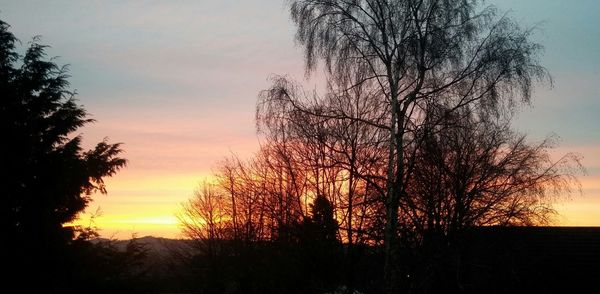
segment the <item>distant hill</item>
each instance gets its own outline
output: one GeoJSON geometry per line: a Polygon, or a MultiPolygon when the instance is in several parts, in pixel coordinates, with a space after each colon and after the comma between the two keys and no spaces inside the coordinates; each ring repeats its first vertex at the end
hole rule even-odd
{"type": "Polygon", "coordinates": [[[188,239],[173,239],[160,237],[148,236],[143,237],[123,240],[113,240],[105,238],[100,238],[92,240],[93,243],[97,243],[106,242],[110,243],[116,248],[121,251],[125,251],[128,244],[132,241],[142,244],[151,252],[162,255],[168,254],[171,250],[183,250],[190,247],[193,241],[188,239]]]}

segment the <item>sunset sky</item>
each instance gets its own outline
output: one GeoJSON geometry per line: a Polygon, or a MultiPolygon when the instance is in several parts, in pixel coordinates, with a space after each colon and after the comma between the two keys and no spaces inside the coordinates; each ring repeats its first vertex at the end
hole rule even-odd
{"type": "MultiPolygon", "coordinates": [[[[97,122],[80,130],[88,147],[108,137],[111,142],[122,142],[129,165],[114,177],[107,180],[108,195],[97,195],[82,218],[85,222],[98,208],[102,213],[94,221],[105,237],[128,238],[133,234],[180,237],[176,216],[181,204],[191,197],[199,182],[210,176],[212,168],[224,157],[234,153],[243,158],[258,150],[254,119],[257,93],[269,86],[268,77],[274,74],[286,74],[298,80],[304,79],[302,52],[294,43],[294,30],[283,0],[221,1],[43,1],[3,0],[0,6],[0,18],[12,26],[11,31],[26,45],[33,35],[42,35],[42,43],[51,45],[47,53],[59,64],[70,64],[71,86],[77,90],[79,101],[97,122]]],[[[600,17],[600,0],[498,0],[489,1],[527,27],[537,25],[535,40],[546,46],[542,61],[554,78],[554,88],[541,84],[535,91],[532,107],[523,107],[515,123],[517,129],[527,134],[534,143],[553,133],[561,138],[556,154],[576,152],[582,155],[587,174],[580,177],[584,194],[574,193],[570,199],[563,199],[555,205],[560,214],[556,225],[600,226],[600,17]]],[[[317,81],[310,80],[305,83],[314,88],[317,81]]]]}

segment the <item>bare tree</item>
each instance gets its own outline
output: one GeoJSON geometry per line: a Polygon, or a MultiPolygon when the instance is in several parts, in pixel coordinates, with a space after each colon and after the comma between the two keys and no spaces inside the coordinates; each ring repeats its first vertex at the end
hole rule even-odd
{"type": "Polygon", "coordinates": [[[181,212],[178,217],[182,226],[183,234],[195,241],[198,242],[197,247],[210,258],[216,257],[218,242],[233,237],[227,232],[230,225],[231,217],[226,212],[227,201],[225,196],[218,191],[212,183],[204,182],[194,193],[194,197],[184,204],[181,212]]]}
{"type": "Polygon", "coordinates": [[[574,175],[583,169],[576,154],[568,153],[556,161],[552,161],[549,151],[555,144],[554,138],[550,137],[537,144],[529,144],[524,135],[519,135],[510,130],[509,121],[494,119],[488,116],[478,117],[464,110],[444,119],[446,128],[442,125],[422,133],[425,142],[417,152],[415,173],[409,185],[410,193],[415,200],[414,218],[422,229],[451,234],[467,227],[487,225],[524,225],[547,224],[553,212],[551,205],[556,197],[569,194],[572,188],[578,184],[574,175]]]}
{"type": "Polygon", "coordinates": [[[329,94],[321,98],[311,93],[304,93],[301,87],[284,77],[275,77],[273,87],[261,93],[257,107],[257,123],[260,131],[270,140],[273,132],[279,132],[285,127],[289,137],[294,139],[295,144],[287,146],[283,153],[296,154],[299,166],[310,171],[311,190],[317,195],[322,195],[332,202],[336,215],[345,234],[342,239],[351,245],[357,237],[366,242],[379,242],[368,236],[371,232],[364,229],[368,215],[365,211],[372,211],[369,206],[378,205],[385,192],[385,177],[381,172],[385,168],[386,132],[374,125],[360,121],[373,122],[384,113],[373,97],[365,83],[343,92],[336,92],[340,87],[341,80],[330,79],[329,94]]]}
{"type": "MultiPolygon", "coordinates": [[[[383,245],[385,261],[383,278],[385,293],[397,293],[401,286],[412,287],[408,272],[402,272],[401,249],[421,247],[432,235],[449,242],[466,228],[490,225],[525,225],[547,223],[553,212],[551,204],[554,197],[571,189],[576,171],[581,168],[576,155],[568,154],[557,162],[550,159],[551,138],[536,145],[510,130],[509,122],[517,106],[529,102],[533,83],[552,80],[538,61],[540,46],[530,41],[531,30],[523,30],[506,15],[498,16],[494,6],[483,7],[479,0],[292,0],[290,4],[292,19],[297,26],[296,40],[304,47],[307,75],[323,64],[327,83],[325,95],[306,90],[286,77],[275,77],[271,87],[260,94],[256,110],[256,121],[261,143],[260,151],[247,162],[233,157],[221,163],[216,174],[218,185],[212,187],[219,197],[225,230],[230,238],[248,243],[294,244],[298,239],[294,231],[311,216],[310,205],[318,199],[326,203],[336,224],[336,239],[350,249],[356,245],[383,245]]],[[[350,274],[347,289],[352,292],[352,278],[350,274]]]]}
{"type": "Polygon", "coordinates": [[[414,152],[414,169],[407,188],[411,202],[402,203],[405,226],[412,228],[412,239],[405,240],[417,249],[415,255],[420,264],[411,266],[419,268],[411,276],[409,288],[417,293],[430,292],[432,287],[453,289],[462,285],[458,274],[461,269],[461,258],[464,254],[465,240],[473,228],[484,226],[524,226],[550,224],[555,213],[552,204],[559,198],[569,195],[579,184],[575,176],[583,171],[578,154],[568,153],[556,160],[549,155],[556,142],[551,136],[538,143],[529,143],[524,136],[510,130],[510,116],[496,118],[486,114],[478,113],[467,107],[449,114],[441,106],[428,114],[429,119],[435,121],[435,125],[424,126],[417,135],[424,141],[414,152]],[[443,286],[445,276],[448,284],[443,286]]]}
{"type": "Polygon", "coordinates": [[[408,0],[398,1],[374,0],[291,0],[291,15],[298,28],[296,38],[305,48],[307,72],[314,70],[322,59],[328,71],[335,78],[353,70],[361,71],[365,81],[372,80],[379,90],[379,104],[390,110],[386,115],[386,122],[381,127],[389,132],[388,143],[386,198],[385,246],[386,258],[385,267],[386,293],[397,292],[398,280],[397,227],[400,204],[407,201],[408,162],[413,159],[405,157],[407,148],[415,142],[413,135],[422,123],[428,100],[435,99],[452,111],[472,103],[488,110],[497,110],[502,106],[511,105],[517,96],[528,102],[533,80],[547,77],[545,70],[538,64],[537,57],[540,47],[529,40],[530,32],[521,29],[506,16],[496,17],[496,10],[492,7],[479,9],[479,1],[408,0]]]}

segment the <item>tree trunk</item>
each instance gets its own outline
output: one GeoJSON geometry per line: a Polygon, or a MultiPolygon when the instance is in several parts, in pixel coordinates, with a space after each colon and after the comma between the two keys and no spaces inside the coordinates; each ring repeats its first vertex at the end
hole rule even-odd
{"type": "Polygon", "coordinates": [[[399,199],[402,186],[403,161],[401,149],[403,144],[402,127],[399,122],[403,121],[403,117],[399,119],[398,104],[398,96],[392,85],[391,89],[392,111],[388,163],[387,187],[386,212],[386,220],[384,234],[384,292],[389,294],[394,293],[398,293],[399,287],[399,264],[397,234],[399,199]]]}

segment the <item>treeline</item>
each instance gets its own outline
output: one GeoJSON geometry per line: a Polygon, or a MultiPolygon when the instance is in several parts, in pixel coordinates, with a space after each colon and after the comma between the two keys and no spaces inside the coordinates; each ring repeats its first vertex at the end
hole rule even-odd
{"type": "MultiPolygon", "coordinates": [[[[296,39],[305,52],[307,75],[323,67],[327,87],[323,94],[303,89],[300,83],[276,75],[270,88],[260,93],[255,116],[262,147],[254,157],[243,160],[233,156],[220,162],[212,179],[200,186],[179,217],[195,251],[174,250],[172,268],[164,280],[147,274],[143,261],[149,253],[134,241],[123,252],[107,243],[93,243],[95,230],[67,225],[88,206],[94,192],[106,193],[105,178],[114,175],[127,164],[120,145],[102,141],[90,150],[83,150],[78,130],[93,121],[69,89],[67,68],[56,65],[35,37],[21,55],[8,25],[0,21],[0,127],[5,139],[0,146],[0,184],[4,198],[0,208],[4,240],[3,257],[9,288],[24,292],[153,292],[181,290],[204,293],[394,293],[483,292],[485,285],[510,285],[497,292],[517,290],[524,277],[511,275],[510,269],[482,271],[476,261],[469,245],[474,227],[547,224],[553,218],[552,202],[576,188],[576,173],[581,169],[578,156],[571,154],[552,160],[553,137],[534,144],[511,129],[511,120],[521,104],[528,104],[535,82],[552,81],[539,61],[541,46],[531,41],[531,30],[523,29],[507,16],[498,17],[493,7],[481,7],[479,1],[291,0],[290,15],[297,28],[296,39]]],[[[497,260],[507,252],[496,250],[492,259],[497,260]]]]}
{"type": "Polygon", "coordinates": [[[530,41],[530,31],[522,29],[508,17],[497,17],[493,7],[481,8],[477,1],[291,1],[290,12],[297,29],[296,39],[306,52],[307,73],[313,72],[321,61],[327,86],[323,95],[303,89],[300,84],[284,76],[272,77],[272,87],[260,93],[256,110],[256,121],[261,143],[260,149],[253,158],[242,160],[234,156],[224,160],[217,166],[213,181],[204,183],[184,207],[181,217],[185,235],[198,241],[199,257],[235,264],[218,280],[210,274],[229,267],[217,263],[198,276],[206,292],[227,292],[232,287],[242,293],[280,292],[317,293],[336,292],[409,293],[468,292],[469,279],[459,274],[470,266],[463,263],[465,233],[478,226],[512,226],[548,224],[554,213],[552,203],[578,186],[574,175],[581,169],[578,156],[571,153],[553,161],[550,152],[556,141],[551,137],[534,144],[511,129],[511,121],[519,106],[529,101],[533,85],[538,81],[552,80],[538,61],[541,46],[530,41]],[[330,238],[310,236],[310,226],[326,230],[335,237],[336,251],[306,244],[306,239],[319,243],[330,238]],[[305,248],[322,248],[330,254],[311,252],[314,258],[294,254],[305,248]],[[319,202],[332,209],[326,214],[314,211],[319,202]],[[316,270],[325,268],[330,274],[326,275],[316,270]],[[280,281],[276,288],[267,281],[280,281]],[[286,259],[287,267],[277,261],[286,259]]]}
{"type": "MultiPolygon", "coordinates": [[[[284,88],[263,92],[259,101],[257,120],[262,137],[262,148],[253,158],[243,161],[234,156],[224,160],[218,165],[212,181],[201,185],[180,216],[186,236],[196,240],[200,251],[198,265],[205,265],[205,277],[198,280],[207,292],[222,293],[228,285],[247,286],[240,293],[286,292],[311,293],[353,289],[361,292],[378,293],[383,291],[382,273],[385,216],[386,134],[373,125],[358,123],[354,120],[333,118],[328,112],[339,111],[373,120],[372,96],[331,96],[317,102],[298,101],[288,96],[273,96],[284,88]],[[269,288],[274,283],[279,283],[276,288],[269,288]]],[[[553,215],[552,201],[572,188],[577,157],[571,153],[557,161],[552,161],[549,152],[553,144],[552,137],[534,145],[511,130],[507,117],[497,118],[465,108],[451,114],[428,113],[427,120],[436,120],[435,125],[422,125],[411,140],[421,141],[417,148],[404,148],[413,173],[407,185],[407,197],[401,201],[397,234],[403,258],[401,266],[404,286],[417,293],[430,292],[434,289],[457,289],[456,270],[460,267],[461,239],[469,227],[549,224],[553,215]]],[[[276,87],[288,87],[283,80],[277,80],[276,87]]]]}

